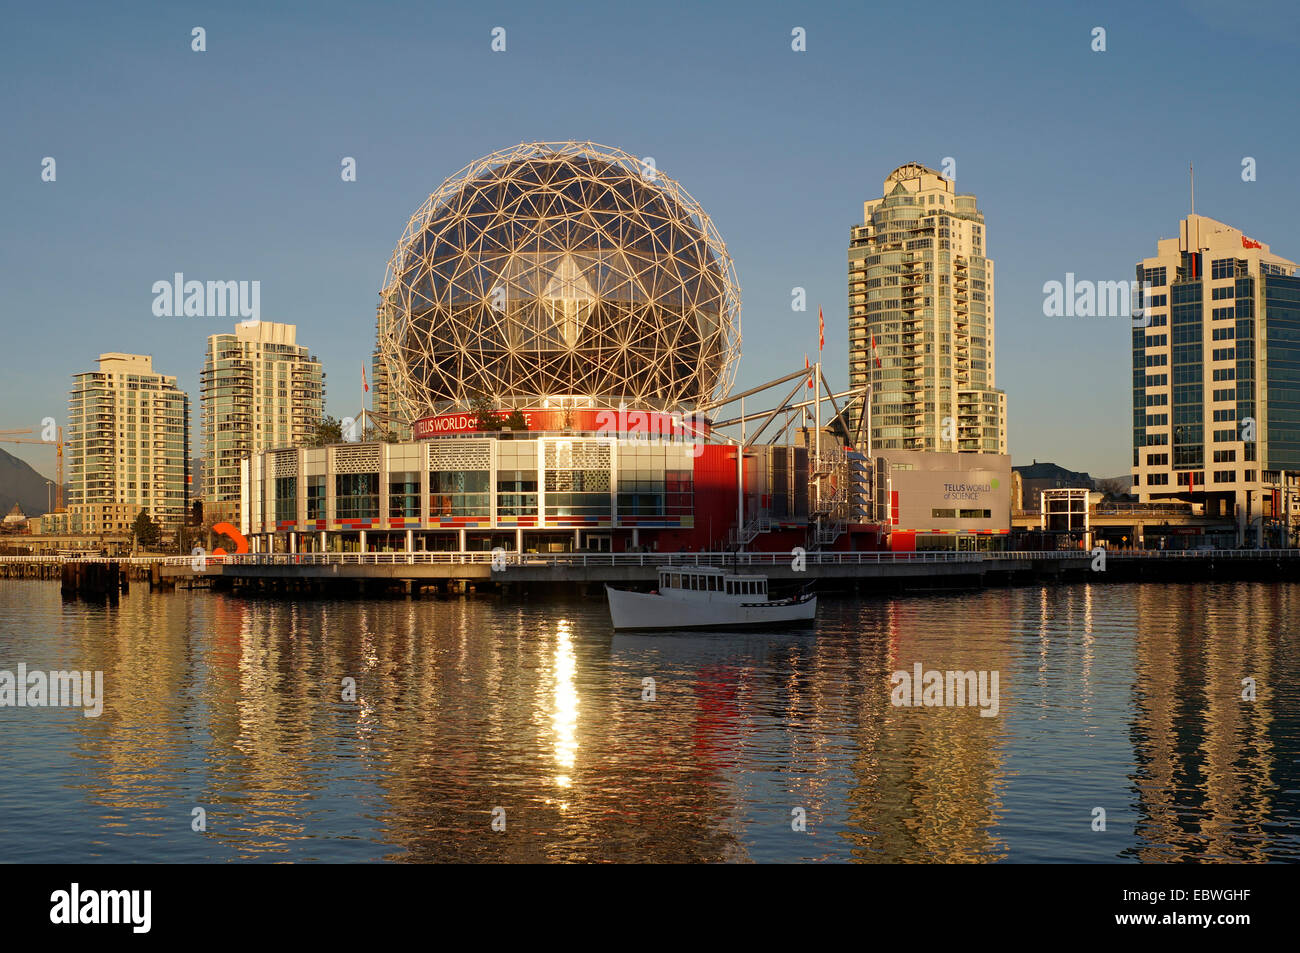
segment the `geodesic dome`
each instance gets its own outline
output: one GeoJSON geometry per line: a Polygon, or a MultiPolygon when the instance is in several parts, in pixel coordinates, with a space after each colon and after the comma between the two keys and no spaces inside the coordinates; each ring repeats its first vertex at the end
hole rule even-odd
{"type": "Polygon", "coordinates": [[[627,153],[589,143],[528,143],[479,159],[448,180],[414,213],[388,265],[380,308],[378,348],[402,411],[411,418],[467,406],[475,393],[485,393],[504,406],[535,406],[549,398],[573,398],[592,406],[629,406],[659,409],[690,408],[729,391],[739,351],[739,296],[731,259],[706,213],[676,182],[627,153]]]}

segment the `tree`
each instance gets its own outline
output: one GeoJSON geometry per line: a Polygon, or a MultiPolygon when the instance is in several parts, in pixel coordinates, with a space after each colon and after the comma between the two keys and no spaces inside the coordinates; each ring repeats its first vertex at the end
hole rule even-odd
{"type": "Polygon", "coordinates": [[[1131,496],[1133,484],[1132,477],[1127,475],[1118,477],[1096,479],[1094,483],[1095,489],[1104,493],[1109,500],[1120,500],[1131,496]]]}
{"type": "Polygon", "coordinates": [[[328,415],[321,418],[315,425],[314,431],[307,439],[304,445],[308,447],[320,447],[344,442],[342,421],[328,415]]]}
{"type": "Polygon", "coordinates": [[[498,414],[492,398],[484,392],[476,391],[470,397],[470,413],[475,419],[475,429],[482,431],[500,431],[505,423],[498,414]]]}
{"type": "Polygon", "coordinates": [[[504,417],[489,394],[482,391],[473,391],[470,397],[470,414],[475,418],[475,428],[480,431],[497,432],[507,428],[513,431],[528,431],[527,420],[519,409],[514,409],[504,417]]]}
{"type": "Polygon", "coordinates": [[[393,443],[397,442],[396,435],[391,431],[379,425],[370,422],[370,416],[367,414],[367,425],[364,433],[361,439],[364,442],[378,442],[393,443]]]}
{"type": "Polygon", "coordinates": [[[139,547],[148,548],[155,545],[159,542],[161,535],[159,527],[155,524],[146,511],[142,509],[133,523],[132,531],[139,547]]]}

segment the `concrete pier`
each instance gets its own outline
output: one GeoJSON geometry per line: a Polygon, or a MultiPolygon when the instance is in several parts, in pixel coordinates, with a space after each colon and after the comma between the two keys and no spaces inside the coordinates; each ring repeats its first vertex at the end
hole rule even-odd
{"type": "Polygon", "coordinates": [[[160,592],[199,587],[276,597],[303,598],[373,597],[454,598],[489,595],[520,599],[562,592],[599,597],[604,584],[648,590],[656,586],[660,567],[714,566],[767,575],[777,589],[814,583],[819,591],[861,594],[1059,583],[1189,582],[1210,580],[1300,581],[1300,550],[1149,551],[1106,552],[1103,561],[1094,551],[1060,551],[971,553],[809,552],[798,570],[790,553],[562,553],[558,554],[422,553],[253,554],[208,558],[198,565],[188,556],[111,560],[0,556],[0,579],[61,579],[65,592],[114,599],[135,579],[160,592]]]}
{"type": "Polygon", "coordinates": [[[1095,552],[1075,551],[973,553],[807,553],[799,570],[790,555],[779,553],[619,554],[508,554],[495,560],[490,553],[261,554],[227,558],[213,585],[260,592],[294,579],[296,592],[305,584],[313,594],[337,594],[462,597],[486,592],[518,597],[564,590],[599,595],[604,584],[646,589],[656,586],[660,567],[711,566],[765,574],[777,587],[814,583],[822,592],[859,592],[969,588],[1061,582],[1199,581],[1208,579],[1300,581],[1300,550],[1160,551],[1106,553],[1103,561],[1095,552]]]}

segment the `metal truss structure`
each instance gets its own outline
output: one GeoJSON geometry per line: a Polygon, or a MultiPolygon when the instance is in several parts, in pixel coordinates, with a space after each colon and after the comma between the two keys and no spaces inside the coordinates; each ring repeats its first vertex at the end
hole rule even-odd
{"type": "Polygon", "coordinates": [[[650,161],[588,142],[526,143],[479,159],[449,179],[413,214],[389,263],[381,296],[377,349],[387,369],[394,407],[409,419],[467,407],[477,395],[486,395],[502,407],[571,403],[595,406],[690,410],[723,398],[732,387],[740,344],[740,298],[732,262],[715,227],[696,201],[650,161]]]}
{"type": "MultiPolygon", "coordinates": [[[[715,437],[724,428],[740,428],[740,438],[721,437],[747,450],[758,442],[782,414],[787,421],[763,440],[771,446],[786,438],[794,424],[797,428],[810,454],[809,495],[813,534],[810,541],[816,549],[833,544],[850,523],[869,522],[874,494],[869,442],[863,453],[861,428],[856,435],[849,431],[847,423],[855,406],[869,401],[869,388],[861,387],[835,393],[825,379],[820,361],[717,401],[702,410],[713,411],[739,402],[742,410],[738,416],[712,420],[715,437]],[[793,386],[775,406],[745,413],[744,400],[793,381],[793,386]],[[821,403],[828,402],[834,415],[824,433],[821,403]],[[814,386],[813,396],[798,400],[799,393],[814,386]],[[749,430],[750,422],[758,422],[756,429],[749,430]]],[[[771,527],[765,510],[748,522],[740,515],[731,541],[743,546],[771,527]]],[[[858,416],[869,418],[869,411],[858,416]]]]}

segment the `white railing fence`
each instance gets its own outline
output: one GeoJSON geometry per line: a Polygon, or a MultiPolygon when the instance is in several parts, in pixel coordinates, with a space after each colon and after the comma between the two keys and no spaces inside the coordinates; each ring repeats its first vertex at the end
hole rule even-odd
{"type": "MultiPolygon", "coordinates": [[[[201,557],[206,565],[457,565],[490,564],[539,567],[696,566],[768,566],[789,565],[795,556],[787,552],[611,553],[527,553],[478,551],[474,552],[414,552],[237,554],[201,557]]],[[[1080,550],[956,552],[948,551],[900,552],[808,552],[804,557],[808,565],[847,565],[1037,561],[1050,560],[1092,560],[1092,552],[1080,550]]],[[[1223,550],[1162,550],[1106,551],[1107,560],[1299,559],[1300,549],[1231,549],[1223,550]]],[[[125,565],[195,566],[196,558],[189,555],[120,557],[95,557],[0,555],[0,563],[114,562],[125,565]]]]}

